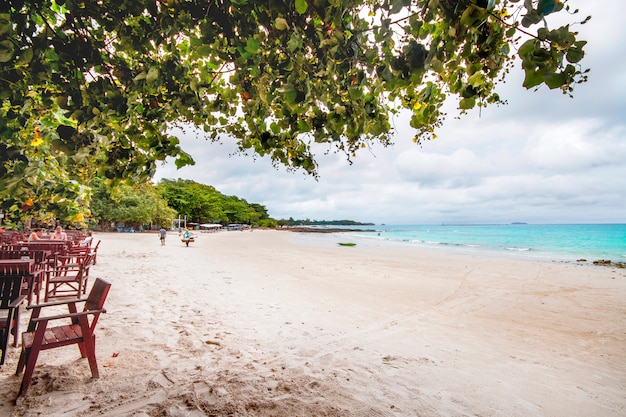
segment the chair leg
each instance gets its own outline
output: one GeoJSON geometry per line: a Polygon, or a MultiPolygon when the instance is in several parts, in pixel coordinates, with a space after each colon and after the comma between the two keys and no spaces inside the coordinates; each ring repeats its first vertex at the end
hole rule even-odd
{"type": "Polygon", "coordinates": [[[91,330],[87,321],[86,317],[79,317],[79,323],[80,323],[83,336],[83,342],[79,343],[79,347],[82,357],[86,357],[88,360],[93,379],[94,378],[99,378],[99,371],[98,369],[95,351],[95,335],[91,333],[91,330]]]}
{"type": "Polygon", "coordinates": [[[50,282],[50,276],[48,276],[46,280],[46,282],[44,294],[44,302],[48,302],[49,301],[50,291],[50,286],[52,285],[50,282]]]}
{"type": "MultiPolygon", "coordinates": [[[[15,316],[14,321],[15,319],[15,324],[13,327],[13,347],[17,347],[18,343],[19,331],[20,315],[20,311],[19,306],[15,311],[15,316]]],[[[7,343],[8,341],[8,336],[7,338],[7,343]]]]}
{"type": "MultiPolygon", "coordinates": [[[[37,324],[37,325],[31,347],[27,348],[23,345],[23,349],[18,364],[16,375],[20,373],[24,366],[24,363],[26,365],[20,389],[18,393],[18,397],[26,394],[29,387],[34,370],[43,341],[48,322],[47,320],[43,320],[37,324]]],[[[31,313],[38,317],[38,313],[36,310],[31,313]]]]}
{"type": "Polygon", "coordinates": [[[93,337],[89,338],[90,342],[85,341],[85,345],[84,347],[89,364],[93,379],[94,378],[99,378],[99,371],[96,358],[95,351],[95,341],[93,337]]]}
{"type": "Polygon", "coordinates": [[[20,355],[17,366],[15,375],[17,376],[18,375],[23,371],[25,364],[26,363],[29,349],[23,349],[20,355]]]}
{"type": "MultiPolygon", "coordinates": [[[[18,397],[25,395],[30,385],[31,380],[33,373],[37,360],[39,353],[39,348],[34,347],[27,350],[31,351],[25,355],[27,357],[26,362],[26,367],[18,395],[18,397]]],[[[22,359],[20,356],[20,364],[18,364],[18,370],[21,363],[22,363],[22,359]]]]}
{"type": "Polygon", "coordinates": [[[43,285],[43,281],[42,272],[41,273],[37,274],[36,283],[36,288],[33,289],[35,290],[36,302],[38,304],[40,304],[40,295],[43,285]]]}
{"type": "Polygon", "coordinates": [[[3,347],[1,356],[0,361],[0,365],[2,365],[5,363],[6,353],[7,350],[9,345],[10,333],[9,329],[6,329],[6,336],[3,331],[2,334],[2,342],[0,342],[2,347],[3,347]]]}

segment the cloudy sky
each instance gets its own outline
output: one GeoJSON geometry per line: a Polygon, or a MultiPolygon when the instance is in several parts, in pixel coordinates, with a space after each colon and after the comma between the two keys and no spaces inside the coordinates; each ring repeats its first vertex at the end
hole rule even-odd
{"type": "Polygon", "coordinates": [[[269,159],[233,154],[236,148],[231,142],[211,143],[190,135],[181,137],[182,147],[194,157],[197,165],[177,170],[172,162],[159,167],[155,178],[185,178],[213,186],[221,192],[264,205],[272,218],[284,218],[326,220],[348,219],[379,224],[504,223],[519,221],[534,223],[626,223],[626,58],[625,2],[621,0],[597,2],[579,0],[568,2],[574,8],[580,8],[580,15],[592,15],[591,21],[575,28],[588,43],[583,64],[591,69],[588,82],[576,87],[574,99],[546,88],[535,91],[523,90],[521,70],[511,74],[498,91],[510,104],[500,107],[492,107],[455,119],[455,110],[449,111],[444,127],[437,132],[438,138],[419,147],[410,140],[414,134],[404,117],[396,119],[395,145],[390,148],[377,147],[361,150],[351,166],[342,154],[318,157],[320,179],[273,167],[269,159]]]}

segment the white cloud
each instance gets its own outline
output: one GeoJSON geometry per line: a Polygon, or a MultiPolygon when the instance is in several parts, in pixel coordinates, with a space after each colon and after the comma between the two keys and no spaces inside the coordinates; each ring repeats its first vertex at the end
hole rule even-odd
{"type": "Polygon", "coordinates": [[[409,150],[401,153],[396,160],[394,166],[400,178],[406,181],[415,182],[426,188],[442,187],[447,188],[464,188],[476,186],[482,177],[493,170],[471,151],[461,148],[449,154],[426,153],[418,149],[409,150]]]}

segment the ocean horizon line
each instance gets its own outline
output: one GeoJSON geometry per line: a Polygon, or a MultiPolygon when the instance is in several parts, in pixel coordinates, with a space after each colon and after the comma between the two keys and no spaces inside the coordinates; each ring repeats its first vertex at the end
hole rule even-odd
{"type": "Polygon", "coordinates": [[[400,242],[429,247],[454,247],[477,251],[486,251],[496,253],[517,253],[521,255],[551,259],[576,260],[581,259],[610,260],[623,262],[626,257],[626,223],[593,223],[530,224],[489,223],[491,224],[409,224],[399,225],[385,224],[363,227],[358,230],[349,230],[351,235],[400,242]]]}

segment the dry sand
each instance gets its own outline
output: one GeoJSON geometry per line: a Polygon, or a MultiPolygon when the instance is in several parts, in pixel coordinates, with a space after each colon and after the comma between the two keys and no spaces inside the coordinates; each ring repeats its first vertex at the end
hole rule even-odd
{"type": "Polygon", "coordinates": [[[96,234],[102,242],[91,276],[109,280],[113,285],[97,330],[97,352],[101,377],[92,381],[86,360],[80,358],[76,345],[42,352],[28,395],[14,402],[21,378],[13,375],[20,349],[10,348],[6,364],[0,370],[0,416],[402,416],[484,416],[616,417],[626,415],[626,271],[612,268],[551,262],[539,262],[411,248],[372,239],[360,241],[354,248],[336,244],[347,239],[339,235],[316,235],[275,231],[202,233],[189,248],[171,231],[165,247],[161,247],[156,234],[96,234]]]}

